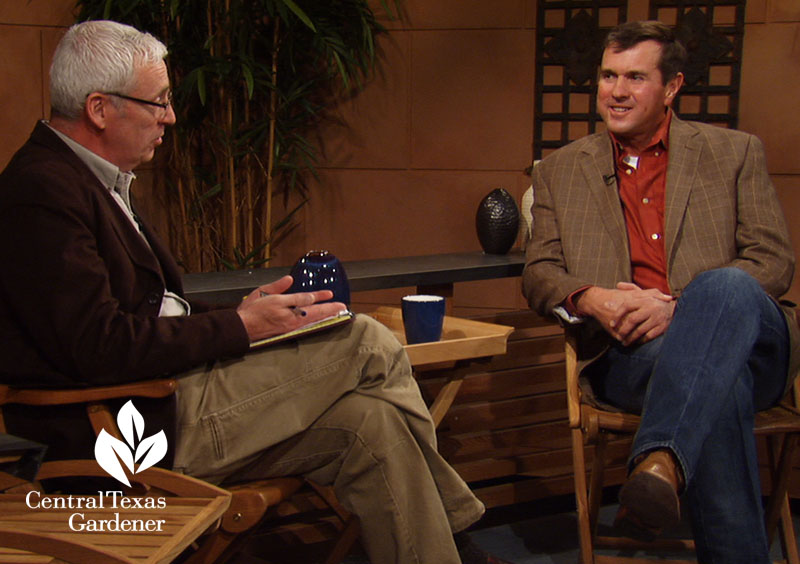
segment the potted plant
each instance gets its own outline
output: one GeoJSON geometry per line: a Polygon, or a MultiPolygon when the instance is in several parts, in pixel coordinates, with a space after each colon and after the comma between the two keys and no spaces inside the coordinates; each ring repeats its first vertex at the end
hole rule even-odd
{"type": "MultiPolygon", "coordinates": [[[[306,183],[315,170],[317,151],[309,136],[337,94],[357,90],[374,69],[377,61],[376,36],[386,31],[365,0],[77,0],[78,19],[113,19],[152,33],[167,44],[170,54],[168,59],[178,120],[166,149],[166,169],[163,180],[170,223],[169,244],[188,272],[259,266],[269,260],[275,245],[295,226],[294,215],[306,201],[306,183]]],[[[397,11],[382,0],[381,5],[391,19],[397,11]]]]}

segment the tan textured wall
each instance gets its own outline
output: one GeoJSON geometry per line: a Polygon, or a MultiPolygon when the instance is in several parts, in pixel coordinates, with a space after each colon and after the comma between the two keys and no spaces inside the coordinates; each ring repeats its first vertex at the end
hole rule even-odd
{"type": "MultiPolygon", "coordinates": [[[[479,200],[493,188],[503,186],[519,199],[530,182],[522,172],[531,162],[534,78],[535,0],[405,0],[406,18],[400,23],[387,23],[393,32],[381,42],[386,58],[382,75],[354,100],[342,104],[338,111],[349,127],[326,127],[320,132],[324,154],[320,183],[312,188],[311,201],[304,212],[304,225],[280,252],[278,262],[288,264],[307,248],[327,248],[345,260],[480,249],[474,229],[474,216],[479,200]]],[[[740,128],[757,134],[765,141],[771,173],[783,203],[796,248],[800,249],[800,80],[800,3],[795,0],[748,0],[740,109],[740,128]]],[[[0,11],[0,167],[4,166],[17,146],[26,138],[35,120],[47,115],[46,70],[61,27],[70,24],[72,0],[1,0],[0,11]]],[[[459,284],[455,300],[459,308],[524,308],[517,280],[459,284]]],[[[404,290],[359,295],[361,302],[395,301],[404,290]]],[[[647,17],[646,0],[631,0],[629,18],[647,17]]],[[[789,295],[800,302],[800,276],[789,295]]],[[[147,190],[149,174],[144,170],[140,190],[147,190]]]]}
{"type": "Polygon", "coordinates": [[[64,27],[72,21],[73,0],[3,0],[0,4],[0,168],[4,167],[17,147],[23,143],[28,136],[36,120],[47,116],[49,104],[47,76],[51,56],[64,27]]]}

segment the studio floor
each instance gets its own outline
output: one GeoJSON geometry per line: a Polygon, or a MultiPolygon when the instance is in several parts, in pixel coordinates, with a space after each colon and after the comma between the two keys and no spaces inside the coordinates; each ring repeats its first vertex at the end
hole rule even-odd
{"type": "MultiPolygon", "coordinates": [[[[570,495],[531,503],[524,506],[517,506],[490,510],[485,516],[471,531],[472,538],[479,546],[497,556],[515,564],[577,564],[579,555],[576,519],[573,500],[570,495]]],[[[284,555],[275,560],[274,553],[265,561],[258,557],[241,564],[317,564],[325,559],[306,554],[284,555]]],[[[609,502],[602,506],[599,521],[599,533],[610,534],[618,506],[614,502],[617,493],[612,490],[608,496],[609,502]]],[[[345,564],[370,564],[360,549],[356,547],[351,555],[345,560],[345,564]]],[[[656,555],[662,559],[691,559],[691,553],[678,552],[667,555],[662,552],[656,555]]],[[[771,550],[773,559],[779,561],[783,557],[777,535],[771,550]]],[[[649,556],[644,552],[622,552],[606,551],[602,554],[625,556],[649,556]]],[[[684,536],[689,534],[689,524],[684,522],[673,534],[684,536]]],[[[795,530],[800,532],[800,506],[793,506],[795,517],[795,530]]],[[[257,539],[252,539],[248,556],[258,556],[257,539]]]]}
{"type": "MultiPolygon", "coordinates": [[[[573,510],[568,510],[509,523],[497,525],[473,531],[473,539],[484,549],[515,564],[577,564],[579,555],[576,516],[573,510]]],[[[602,506],[599,521],[599,533],[604,534],[612,534],[612,524],[618,508],[615,503],[602,506]]],[[[773,560],[782,560],[782,552],[777,534],[771,550],[773,560]]],[[[689,559],[693,557],[689,552],[677,552],[669,555],[662,552],[657,554],[661,558],[678,558],[689,559]]],[[[646,552],[623,552],[605,551],[600,554],[627,556],[649,556],[646,552]]],[[[690,532],[689,523],[682,523],[681,527],[672,533],[681,536],[688,536],[690,532]]],[[[800,532],[800,519],[795,515],[795,530],[800,532]]]]}

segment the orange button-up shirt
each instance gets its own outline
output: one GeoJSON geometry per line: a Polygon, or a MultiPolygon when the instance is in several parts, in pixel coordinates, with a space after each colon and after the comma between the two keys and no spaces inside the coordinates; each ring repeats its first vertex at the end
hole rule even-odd
{"type": "MultiPolygon", "coordinates": [[[[664,224],[666,181],[668,161],[668,136],[672,113],[668,110],[667,115],[646,149],[636,156],[630,154],[610,132],[615,156],[615,166],[619,195],[622,203],[628,236],[633,282],[643,289],[655,288],[666,294],[670,294],[667,278],[666,255],[664,240],[664,224]]],[[[570,314],[579,314],[573,300],[586,286],[570,294],[564,304],[570,314]]]]}
{"type": "Polygon", "coordinates": [[[668,163],[668,135],[671,116],[670,112],[649,144],[638,156],[631,155],[611,134],[615,150],[615,162],[619,192],[627,229],[631,260],[633,282],[643,289],[655,288],[666,294],[670,293],[667,279],[666,252],[664,242],[664,217],[667,167],[668,163]]]}

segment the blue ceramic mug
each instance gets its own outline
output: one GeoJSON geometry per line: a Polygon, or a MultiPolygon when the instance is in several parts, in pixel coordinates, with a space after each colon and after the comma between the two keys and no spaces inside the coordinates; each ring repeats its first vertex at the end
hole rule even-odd
{"type": "Polygon", "coordinates": [[[342,302],[349,307],[350,303],[350,293],[349,282],[344,268],[339,260],[327,251],[310,251],[298,260],[290,271],[293,281],[292,285],[287,292],[289,293],[317,291],[322,290],[332,290],[333,296],[332,301],[342,302]]]}
{"type": "Polygon", "coordinates": [[[407,344],[414,344],[437,341],[441,339],[445,308],[445,300],[442,296],[426,295],[412,295],[403,297],[401,309],[407,344]]]}

